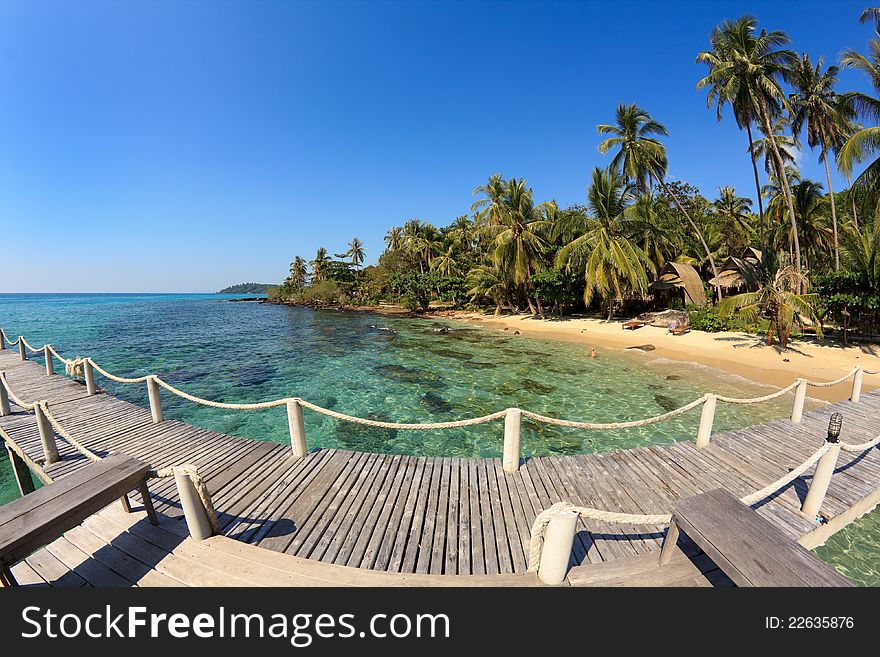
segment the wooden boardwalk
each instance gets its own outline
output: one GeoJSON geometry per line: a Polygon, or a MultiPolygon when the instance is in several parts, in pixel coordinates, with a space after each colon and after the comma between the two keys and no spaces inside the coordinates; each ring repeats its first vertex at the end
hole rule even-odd
{"type": "MultiPolygon", "coordinates": [[[[158,529],[111,507],[14,569],[17,576],[54,583],[64,576],[74,583],[92,583],[80,571],[66,576],[79,556],[91,557],[91,569],[118,583],[139,583],[145,575],[126,577],[106,561],[132,560],[139,565],[163,555],[186,560],[207,549],[246,550],[250,563],[289,557],[383,573],[437,575],[517,575],[516,583],[530,583],[534,576],[526,575],[530,529],[537,514],[559,501],[614,511],[647,514],[668,513],[677,500],[723,486],[738,497],[764,487],[803,462],[822,445],[830,414],[836,410],[844,415],[843,442],[860,443],[874,438],[880,429],[880,392],[865,393],[859,403],[839,402],[805,414],[800,425],[783,420],[713,436],[710,446],[698,450],[691,441],[607,453],[531,458],[515,473],[504,473],[500,459],[404,456],[322,449],[296,460],[288,445],[223,435],[173,420],[153,424],[149,410],[102,393],[88,397],[84,385],[58,375],[48,376],[40,362],[21,361],[15,351],[0,351],[0,370],[5,370],[11,388],[25,401],[44,399],[65,429],[100,456],[117,450],[149,463],[155,469],[187,463],[196,464],[210,491],[224,535],[201,543],[187,539],[173,478],[151,481],[153,501],[164,520],[158,529]],[[267,548],[255,552],[241,543],[267,548]]],[[[661,583],[708,584],[725,580],[706,559],[679,559],[682,568],[659,572],[655,563],[665,528],[613,524],[581,519],[572,556],[569,584],[661,583]]],[[[810,481],[809,473],[757,506],[758,512],[791,538],[811,548],[880,502],[880,448],[861,454],[841,453],[822,511],[828,521],[819,525],[798,511],[810,481]]],[[[0,436],[45,483],[64,476],[87,464],[87,459],[58,435],[59,462],[45,466],[35,418],[13,405],[13,415],[0,418],[0,436]]],[[[211,579],[211,572],[192,581],[150,568],[147,583],[199,584],[211,579]]],[[[208,563],[208,571],[226,572],[230,585],[241,579],[223,566],[208,563]]],[[[349,568],[325,573],[332,584],[334,573],[352,576],[349,568]]]]}

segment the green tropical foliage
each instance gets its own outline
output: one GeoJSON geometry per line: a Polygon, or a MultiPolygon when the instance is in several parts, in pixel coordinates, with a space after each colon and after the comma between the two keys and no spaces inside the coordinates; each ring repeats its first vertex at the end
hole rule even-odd
{"type": "Polygon", "coordinates": [[[880,330],[880,125],[880,11],[866,10],[862,20],[875,27],[866,56],[851,48],[842,52],[839,65],[865,75],[874,93],[840,91],[838,63],[789,50],[785,32],[764,29],[753,16],[723,21],[710,32],[708,48],[695,57],[707,70],[697,83],[720,122],[726,111],[745,134],[754,194],[721,183],[713,199],[687,181],[670,179],[666,126],[636,102],[619,103],[612,120],[597,126],[599,154],[611,156],[606,168],[592,168],[579,203],[564,206],[551,199],[538,199],[525,178],[494,173],[474,189],[468,212],[435,224],[422,218],[406,218],[384,234],[384,250],[369,264],[367,245],[355,237],[333,257],[322,246],[311,261],[295,257],[288,278],[271,297],[296,303],[361,305],[392,301],[418,313],[434,308],[484,309],[496,314],[526,312],[540,318],[567,313],[597,313],[606,318],[684,303],[655,295],[650,284],[670,261],[693,266],[712,297],[709,281],[717,276],[716,265],[730,257],[755,259],[761,283],[757,289],[722,300],[720,286],[714,290],[717,303],[687,310],[694,329],[766,331],[767,342],[785,346],[799,325],[828,323],[863,332],[880,330]],[[802,177],[797,165],[805,156],[800,141],[825,168],[824,183],[802,177]],[[844,190],[834,189],[833,169],[843,172],[848,184],[844,190]]]}

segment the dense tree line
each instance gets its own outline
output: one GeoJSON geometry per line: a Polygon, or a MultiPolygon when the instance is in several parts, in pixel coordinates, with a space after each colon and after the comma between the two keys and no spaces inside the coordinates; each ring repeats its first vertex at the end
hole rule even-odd
{"type": "Polygon", "coordinates": [[[757,205],[728,185],[719,187],[709,198],[689,183],[668,179],[669,164],[664,140],[671,136],[661,121],[636,103],[622,103],[608,123],[597,126],[600,154],[607,156],[607,164],[591,171],[584,204],[561,208],[554,200],[538,202],[525,179],[495,174],[475,189],[471,212],[441,227],[417,218],[389,230],[377,265],[364,268],[365,246],[356,238],[333,260],[322,247],[310,262],[298,256],[291,265],[290,277],[273,296],[302,302],[370,304],[387,299],[421,311],[437,300],[460,307],[489,307],[496,313],[524,311],[540,316],[593,308],[607,316],[652,305],[649,284],[669,260],[694,265],[705,282],[717,278],[719,263],[751,246],[761,251],[761,290],[726,299],[720,284],[706,291],[716,304],[709,312],[723,328],[727,317],[738,316],[785,343],[793,326],[803,322],[830,323],[876,331],[880,304],[880,126],[866,125],[880,122],[880,98],[838,89],[839,65],[863,72],[880,97],[880,11],[868,8],[860,18],[875,28],[866,55],[845,49],[838,65],[787,49],[790,40],[784,32],[761,29],[753,16],[723,22],[711,32],[708,49],[695,58],[707,67],[696,87],[707,91],[707,104],[721,122],[727,112],[745,134],[757,205]],[[803,179],[795,163],[803,141],[824,166],[825,181],[803,179]],[[831,171],[839,170],[849,183],[845,190],[834,190],[831,171]],[[861,162],[865,167],[854,180],[853,173],[861,162]]]}

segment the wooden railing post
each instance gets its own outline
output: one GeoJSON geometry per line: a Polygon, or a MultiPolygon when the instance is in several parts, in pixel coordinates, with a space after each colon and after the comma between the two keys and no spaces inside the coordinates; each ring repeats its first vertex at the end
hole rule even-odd
{"type": "Polygon", "coordinates": [[[60,460],[53,430],[51,425],[42,408],[42,402],[35,403],[34,411],[37,422],[38,429],[42,444],[45,462],[47,464],[51,464],[60,460]]]}
{"type": "Polygon", "coordinates": [[[791,416],[791,422],[796,423],[801,423],[803,412],[806,396],[807,388],[807,379],[798,379],[799,383],[795,390],[795,396],[791,416]]]}
{"type": "Polygon", "coordinates": [[[557,585],[563,582],[567,573],[579,515],[573,511],[564,511],[552,517],[546,527],[543,539],[543,544],[538,571],[538,577],[544,584],[557,585]]]}
{"type": "Polygon", "coordinates": [[[0,350],[4,350],[6,349],[5,336],[1,328],[0,331],[0,350]]]}
{"type": "Polygon", "coordinates": [[[289,399],[286,404],[291,445],[293,455],[297,458],[305,457],[308,453],[306,440],[302,406],[298,400],[294,399],[289,399]]]}
{"type": "Polygon", "coordinates": [[[90,358],[85,358],[83,361],[83,372],[88,396],[96,394],[96,388],[94,374],[90,358]]]}
{"type": "Polygon", "coordinates": [[[0,384],[0,416],[6,416],[11,415],[11,411],[8,393],[6,388],[1,381],[0,384]]]}
{"type": "Polygon", "coordinates": [[[43,347],[45,360],[46,374],[50,376],[54,374],[54,367],[53,363],[52,356],[49,345],[48,344],[43,347]]]}
{"type": "Polygon", "coordinates": [[[179,497],[191,538],[197,540],[203,540],[213,535],[211,525],[205,508],[190,476],[175,468],[174,477],[179,497]]]}
{"type": "Polygon", "coordinates": [[[23,361],[27,360],[26,348],[24,344],[24,340],[22,336],[19,336],[18,343],[20,360],[23,361]]]}
{"type": "Polygon", "coordinates": [[[802,512],[810,518],[816,518],[826,495],[836,464],[840,450],[840,442],[830,443],[830,448],[820,459],[816,466],[810,486],[802,506],[802,512]]]}
{"type": "Polygon", "coordinates": [[[155,376],[149,376],[147,379],[147,383],[148,395],[153,423],[161,423],[164,419],[164,413],[162,408],[159,387],[155,376]]]}
{"type": "Polygon", "coordinates": [[[521,455],[521,423],[522,413],[520,409],[514,408],[509,408],[506,412],[504,424],[503,461],[503,470],[506,472],[517,472],[519,468],[521,455]]]}
{"type": "Polygon", "coordinates": [[[709,394],[703,404],[701,414],[699,427],[696,442],[696,448],[704,448],[709,444],[711,436],[717,402],[717,396],[713,394],[709,394]]]}
{"type": "Polygon", "coordinates": [[[854,375],[852,389],[850,400],[853,402],[859,402],[861,393],[862,383],[864,372],[864,368],[858,367],[854,375]]]}
{"type": "Polygon", "coordinates": [[[34,491],[35,487],[31,473],[28,467],[24,461],[12,448],[8,443],[6,446],[11,466],[21,495],[24,496],[34,491]]]}

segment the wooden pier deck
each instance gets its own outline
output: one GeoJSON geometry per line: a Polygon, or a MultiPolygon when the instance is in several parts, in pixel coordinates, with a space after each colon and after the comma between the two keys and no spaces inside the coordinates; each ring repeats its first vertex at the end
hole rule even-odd
{"type": "MultiPolygon", "coordinates": [[[[516,473],[504,472],[500,459],[408,456],[319,449],[298,460],[288,445],[224,435],[172,420],[153,423],[149,409],[100,393],[90,397],[82,384],[58,375],[48,376],[40,362],[20,361],[17,352],[0,350],[0,365],[14,391],[25,401],[45,399],[64,428],[100,457],[116,450],[146,462],[156,469],[187,463],[196,464],[211,494],[223,534],[199,543],[187,537],[173,478],[151,481],[152,498],[163,520],[159,528],[149,527],[140,514],[110,507],[12,570],[22,582],[64,584],[176,584],[237,583],[308,583],[463,584],[463,579],[448,575],[470,575],[470,583],[538,583],[533,574],[526,574],[531,526],[538,513],[559,501],[614,511],[644,514],[668,513],[677,500],[721,487],[740,497],[763,487],[802,463],[823,444],[830,413],[844,414],[843,442],[863,443],[880,433],[880,390],[863,394],[860,402],[838,402],[804,414],[801,424],[782,420],[713,436],[710,445],[698,450],[691,441],[597,454],[529,458],[516,473]],[[317,568],[320,575],[299,575],[306,565],[317,568]],[[203,564],[197,575],[182,566],[203,564]]],[[[712,563],[703,557],[673,559],[679,566],[661,572],[655,565],[665,526],[631,526],[580,519],[567,583],[574,585],[638,583],[704,585],[726,581],[712,563]]],[[[754,508],[789,537],[810,548],[880,503],[880,448],[860,454],[842,452],[821,511],[826,521],[820,524],[799,513],[812,470],[754,508]]],[[[13,415],[0,418],[0,437],[46,483],[82,468],[89,460],[58,435],[59,462],[46,466],[34,416],[13,405],[13,415]]]]}

